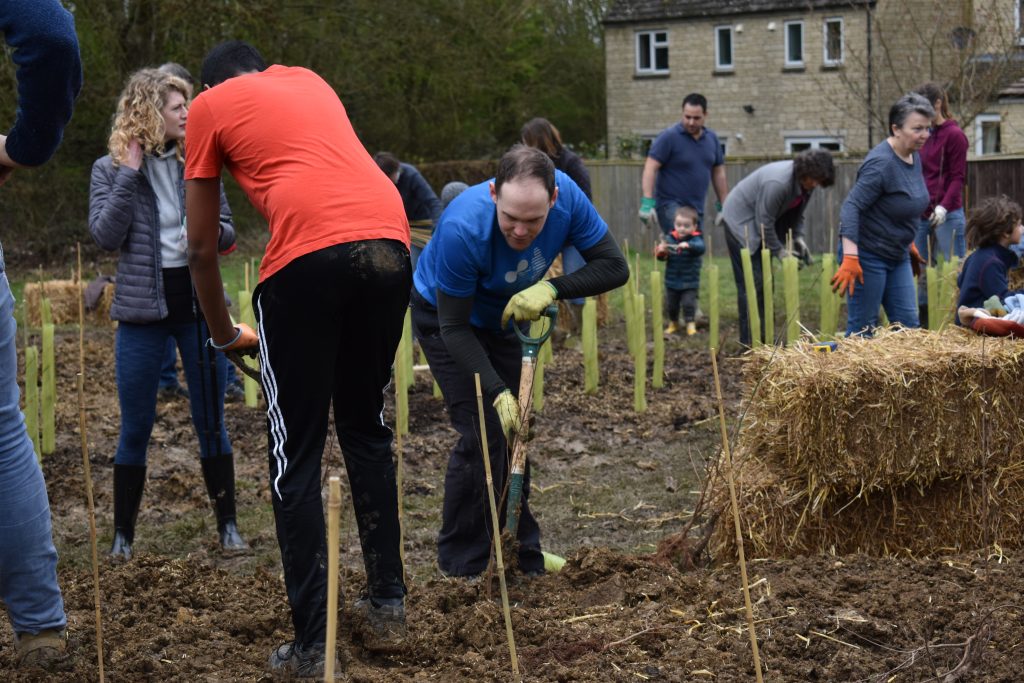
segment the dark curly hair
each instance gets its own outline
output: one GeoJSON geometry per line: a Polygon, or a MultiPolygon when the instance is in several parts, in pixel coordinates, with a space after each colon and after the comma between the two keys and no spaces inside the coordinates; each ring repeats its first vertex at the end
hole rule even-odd
{"type": "Polygon", "coordinates": [[[970,248],[979,248],[993,245],[998,243],[1000,239],[1010,234],[1022,220],[1022,210],[1020,205],[1005,195],[984,199],[971,211],[966,230],[966,238],[970,248]]]}
{"type": "Polygon", "coordinates": [[[807,178],[811,178],[817,181],[820,187],[831,187],[835,181],[835,170],[832,155],[828,151],[819,149],[810,149],[799,153],[794,157],[793,174],[795,179],[799,181],[807,178]]]}

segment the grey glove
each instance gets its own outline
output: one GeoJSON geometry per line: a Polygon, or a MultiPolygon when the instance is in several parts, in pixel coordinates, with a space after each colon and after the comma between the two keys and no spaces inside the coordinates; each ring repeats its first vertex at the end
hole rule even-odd
{"type": "Polygon", "coordinates": [[[802,237],[795,237],[793,240],[793,254],[801,263],[800,267],[808,266],[814,263],[814,260],[809,248],[802,237]]]}

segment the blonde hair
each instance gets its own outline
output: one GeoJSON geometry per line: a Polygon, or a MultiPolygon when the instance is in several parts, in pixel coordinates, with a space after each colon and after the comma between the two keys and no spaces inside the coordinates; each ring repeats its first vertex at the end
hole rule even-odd
{"type": "MultiPolygon", "coordinates": [[[[165,125],[162,111],[171,92],[177,92],[183,95],[187,101],[191,98],[192,88],[185,80],[157,69],[141,69],[130,76],[119,98],[107,147],[116,167],[127,158],[127,150],[131,139],[138,139],[145,153],[162,154],[165,148],[165,125]]],[[[183,144],[176,145],[176,157],[183,162],[183,144]]]]}

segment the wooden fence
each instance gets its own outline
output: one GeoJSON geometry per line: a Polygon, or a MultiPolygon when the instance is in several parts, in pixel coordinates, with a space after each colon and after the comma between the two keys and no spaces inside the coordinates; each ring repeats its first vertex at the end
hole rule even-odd
{"type": "MultiPolygon", "coordinates": [[[[658,236],[642,225],[637,217],[641,192],[640,180],[643,165],[642,161],[603,161],[587,160],[595,205],[620,243],[627,238],[631,248],[652,249],[658,236]]],[[[831,188],[814,191],[805,214],[806,240],[813,253],[823,253],[835,248],[837,238],[839,209],[855,180],[861,159],[836,159],[836,182],[831,188]]],[[[966,196],[968,208],[979,198],[1003,193],[1024,204],[1024,157],[997,157],[990,159],[971,160],[968,164],[966,196]]],[[[733,187],[744,177],[766,162],[760,161],[728,162],[726,168],[729,186],[733,187]]],[[[714,255],[723,256],[727,254],[723,232],[706,227],[705,236],[710,238],[714,255]]],[[[705,208],[705,216],[714,217],[714,192],[709,190],[705,208]]]]}

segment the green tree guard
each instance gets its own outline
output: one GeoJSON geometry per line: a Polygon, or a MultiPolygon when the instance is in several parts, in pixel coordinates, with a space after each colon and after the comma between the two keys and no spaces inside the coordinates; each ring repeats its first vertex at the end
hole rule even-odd
{"type": "Polygon", "coordinates": [[[664,385],[664,365],[665,345],[662,327],[663,321],[662,309],[663,301],[662,275],[660,271],[653,270],[650,275],[650,283],[652,310],[653,351],[654,355],[652,373],[652,387],[661,389],[664,385]]]}
{"type": "MultiPolygon", "coordinates": [[[[256,326],[252,303],[251,293],[241,289],[238,294],[238,299],[240,303],[240,316],[241,322],[248,324],[255,329],[256,326]]],[[[243,373],[242,376],[245,398],[245,405],[250,408],[256,408],[258,405],[258,397],[259,385],[255,380],[243,373]]],[[[260,363],[257,358],[256,363],[260,363]]]]}
{"type": "Polygon", "coordinates": [[[764,344],[773,345],[775,341],[774,322],[774,292],[772,262],[771,253],[763,247],[760,251],[762,268],[763,288],[764,323],[765,330],[764,337],[764,344]]]}
{"type": "Polygon", "coordinates": [[[720,293],[719,288],[719,269],[717,264],[713,263],[709,263],[706,269],[707,273],[707,285],[709,314],[709,344],[711,349],[717,349],[719,345],[719,297],[720,293]]]}
{"type": "Polygon", "coordinates": [[[837,331],[836,296],[833,292],[831,282],[835,272],[835,256],[831,253],[826,253],[821,256],[822,268],[822,273],[819,284],[820,288],[819,310],[820,314],[820,323],[819,336],[826,340],[833,339],[837,331]]]}
{"type": "Polygon", "coordinates": [[[751,335],[752,349],[761,346],[761,327],[759,310],[752,269],[751,255],[749,249],[743,247],[740,252],[745,287],[747,295],[748,318],[751,335]]]}
{"type": "Polygon", "coordinates": [[[795,257],[790,256],[782,260],[783,268],[783,281],[787,325],[786,334],[786,340],[789,347],[800,337],[799,284],[799,263],[795,257]]]}
{"type": "Polygon", "coordinates": [[[404,365],[403,377],[406,384],[407,389],[413,385],[415,380],[414,369],[414,350],[411,320],[411,309],[407,308],[406,310],[403,327],[402,339],[404,343],[404,352],[401,358],[404,365]]]}
{"type": "Polygon", "coordinates": [[[644,294],[636,294],[636,318],[634,327],[635,363],[634,396],[634,410],[641,414],[647,410],[647,405],[645,393],[647,368],[646,330],[644,294]]]}
{"type": "Polygon", "coordinates": [[[41,325],[52,324],[52,306],[50,300],[47,298],[41,298],[41,325]]]}
{"type": "Polygon", "coordinates": [[[942,323],[942,309],[941,284],[938,269],[932,266],[928,266],[926,270],[926,276],[927,294],[929,305],[929,312],[928,329],[934,331],[941,329],[942,323]],[[933,306],[935,309],[935,315],[930,314],[933,306]]]}
{"type": "Polygon", "coordinates": [[[34,346],[26,346],[25,351],[25,424],[37,457],[41,462],[41,455],[39,425],[40,406],[39,385],[39,349],[34,346]]]}
{"type": "Polygon", "coordinates": [[[409,434],[409,422],[408,391],[409,385],[406,378],[407,367],[405,359],[407,353],[412,354],[405,348],[410,342],[403,333],[396,356],[394,367],[396,426],[398,433],[403,436],[409,434]]]}
{"type": "Polygon", "coordinates": [[[596,299],[588,297],[585,302],[582,313],[582,348],[584,360],[584,377],[585,381],[584,388],[586,394],[595,394],[599,384],[599,375],[597,333],[596,299]]]}
{"type": "Polygon", "coordinates": [[[41,455],[51,455],[55,449],[55,364],[54,341],[54,325],[50,323],[42,325],[42,424],[41,455]]]}

